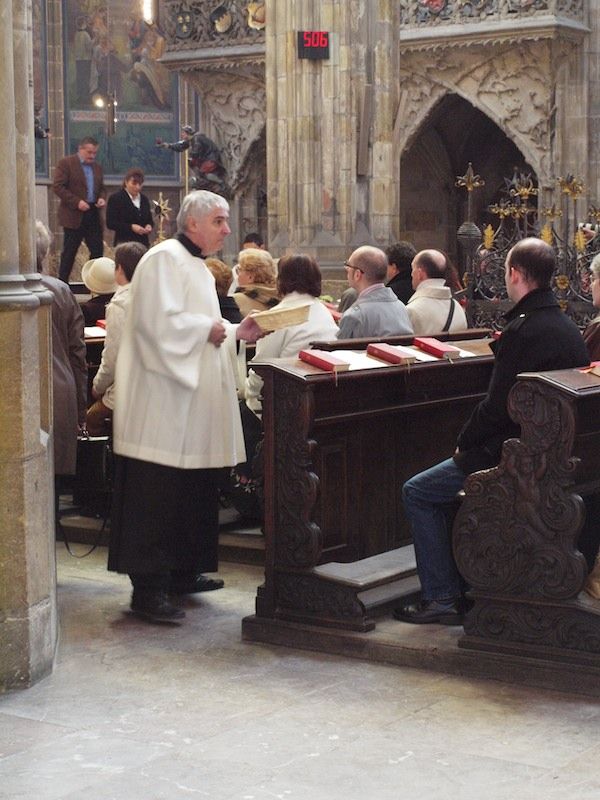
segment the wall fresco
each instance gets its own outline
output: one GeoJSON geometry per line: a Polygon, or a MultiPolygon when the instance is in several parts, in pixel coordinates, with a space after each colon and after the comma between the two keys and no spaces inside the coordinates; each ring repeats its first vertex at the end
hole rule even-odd
{"type": "Polygon", "coordinates": [[[99,158],[107,176],[120,176],[133,164],[143,167],[147,178],[178,180],[178,160],[172,153],[156,147],[156,140],[178,138],[178,106],[177,79],[159,61],[165,50],[165,38],[159,26],[143,21],[141,0],[112,0],[108,3],[97,0],[62,0],[66,32],[64,43],[65,85],[65,139],[67,152],[74,152],[81,136],[94,135],[100,143],[99,158]],[[106,131],[107,109],[97,108],[95,101],[114,92],[117,102],[115,135],[108,137],[106,131]]]}

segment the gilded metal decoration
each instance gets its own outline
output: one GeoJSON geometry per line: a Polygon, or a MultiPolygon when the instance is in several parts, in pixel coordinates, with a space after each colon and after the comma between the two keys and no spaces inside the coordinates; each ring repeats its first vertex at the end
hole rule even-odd
{"type": "Polygon", "coordinates": [[[248,27],[249,27],[255,30],[263,30],[266,25],[266,9],[265,2],[251,2],[247,4],[248,22],[248,27]]]}
{"type": "Polygon", "coordinates": [[[217,33],[222,34],[226,33],[231,29],[233,22],[233,18],[228,5],[223,3],[213,9],[210,15],[210,19],[217,33]]]}
{"type": "Polygon", "coordinates": [[[176,38],[183,39],[189,38],[192,32],[192,14],[190,10],[182,8],[180,8],[177,13],[175,19],[176,24],[175,29],[176,38]]]}
{"type": "Polygon", "coordinates": [[[467,207],[467,221],[472,222],[472,192],[484,186],[485,182],[479,175],[474,172],[471,161],[469,163],[465,175],[457,177],[455,185],[458,187],[466,189],[468,194],[467,207]]]}
{"type": "Polygon", "coordinates": [[[165,222],[169,221],[171,209],[168,199],[164,198],[161,190],[158,201],[153,201],[153,210],[155,215],[158,219],[158,226],[156,243],[163,241],[167,238],[164,232],[164,226],[165,222]]]}
{"type": "Polygon", "coordinates": [[[557,179],[562,193],[566,195],[571,199],[576,200],[583,194],[585,188],[583,182],[569,173],[565,178],[561,177],[557,179]]]}
{"type": "MultiPolygon", "coordinates": [[[[557,180],[557,188],[560,192],[562,208],[556,203],[537,209],[533,201],[539,191],[531,174],[515,172],[511,179],[505,179],[505,195],[488,208],[499,220],[495,230],[485,230],[478,251],[462,263],[463,270],[472,275],[472,281],[464,282],[468,290],[468,316],[470,325],[502,329],[504,322],[503,316],[511,304],[507,296],[504,278],[506,256],[513,245],[526,236],[538,236],[555,250],[557,264],[556,277],[553,283],[556,296],[562,308],[582,330],[596,314],[591,302],[589,275],[589,264],[600,248],[600,236],[588,241],[579,227],[581,220],[576,206],[584,190],[583,182],[571,174],[557,180]]],[[[592,205],[584,217],[596,223],[600,220],[600,208],[592,205]]],[[[458,183],[473,190],[475,175],[469,171],[458,183]]]]}

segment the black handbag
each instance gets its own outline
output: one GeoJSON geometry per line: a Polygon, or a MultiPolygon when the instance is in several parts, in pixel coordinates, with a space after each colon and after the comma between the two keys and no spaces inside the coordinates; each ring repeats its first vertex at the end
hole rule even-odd
{"type": "Polygon", "coordinates": [[[103,517],[107,517],[110,511],[110,504],[112,488],[112,453],[110,437],[106,436],[100,436],[94,437],[83,435],[78,437],[76,474],[73,485],[73,504],[83,509],[87,512],[103,517]]]}

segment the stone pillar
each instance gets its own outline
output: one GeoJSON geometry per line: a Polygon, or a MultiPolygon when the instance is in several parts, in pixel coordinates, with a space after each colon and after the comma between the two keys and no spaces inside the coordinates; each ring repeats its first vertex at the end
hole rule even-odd
{"type": "Polygon", "coordinates": [[[590,199],[596,206],[600,205],[600,6],[596,3],[588,3],[589,25],[591,33],[585,43],[587,63],[586,87],[589,106],[588,111],[589,146],[588,157],[588,175],[590,199]]]}
{"type": "Polygon", "coordinates": [[[387,0],[378,1],[378,12],[374,15],[370,4],[333,0],[308,5],[290,0],[282,0],[269,6],[266,48],[269,243],[276,253],[300,248],[316,255],[322,266],[341,264],[352,247],[367,242],[387,244],[391,236],[391,220],[397,213],[397,177],[392,160],[393,113],[397,104],[389,63],[392,47],[394,3],[387,0]],[[326,60],[298,59],[296,36],[298,30],[318,30],[330,32],[330,58],[326,60]]]}
{"type": "Polygon", "coordinates": [[[0,581],[0,691],[29,685],[51,670],[56,644],[56,618],[54,536],[52,509],[52,472],[51,467],[49,305],[40,313],[40,303],[48,300],[47,294],[37,286],[32,274],[34,251],[32,201],[34,189],[32,167],[24,154],[33,152],[33,104],[31,100],[31,9],[29,0],[10,0],[0,5],[0,104],[5,120],[3,168],[0,175],[0,373],[0,581]]]}

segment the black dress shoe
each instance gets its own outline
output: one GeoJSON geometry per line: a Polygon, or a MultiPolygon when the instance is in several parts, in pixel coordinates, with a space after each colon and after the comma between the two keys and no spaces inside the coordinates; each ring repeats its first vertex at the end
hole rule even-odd
{"type": "Polygon", "coordinates": [[[185,612],[169,602],[165,591],[148,591],[134,590],[130,606],[133,613],[140,618],[156,623],[171,624],[180,624],[180,622],[185,616],[185,612]]]}
{"type": "Polygon", "coordinates": [[[411,605],[398,607],[392,612],[395,619],[406,622],[416,624],[428,624],[433,623],[447,625],[462,625],[463,621],[463,615],[459,605],[459,601],[450,599],[448,600],[434,600],[426,601],[422,600],[417,603],[411,605]]]}
{"type": "Polygon", "coordinates": [[[224,581],[218,578],[214,579],[203,575],[199,575],[188,579],[172,579],[170,590],[172,594],[192,594],[217,590],[224,587],[224,581]]]}

